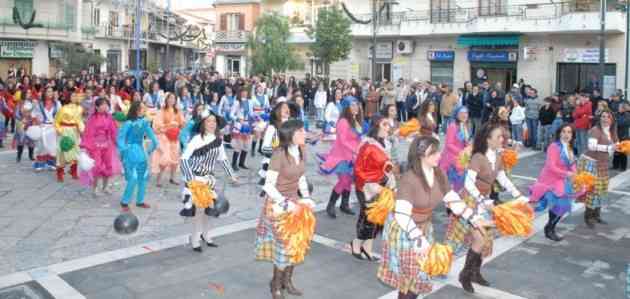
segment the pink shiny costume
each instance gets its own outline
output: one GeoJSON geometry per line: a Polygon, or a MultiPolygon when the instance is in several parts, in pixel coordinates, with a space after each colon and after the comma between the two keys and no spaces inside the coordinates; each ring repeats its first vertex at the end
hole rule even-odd
{"type": "Polygon", "coordinates": [[[94,166],[89,172],[81,172],[80,177],[82,184],[86,186],[92,186],[95,178],[104,177],[110,177],[121,173],[122,168],[116,147],[117,127],[115,122],[109,113],[95,112],[89,119],[82,137],[80,147],[85,150],[94,161],[94,166]]]}

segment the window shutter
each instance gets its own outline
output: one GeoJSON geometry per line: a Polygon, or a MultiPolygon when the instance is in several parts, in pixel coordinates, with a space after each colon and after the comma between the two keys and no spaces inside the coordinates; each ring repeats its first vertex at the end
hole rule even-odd
{"type": "Polygon", "coordinates": [[[245,15],[243,14],[238,14],[239,20],[238,30],[239,29],[241,31],[245,30],[245,15]]]}
{"type": "Polygon", "coordinates": [[[221,14],[220,17],[220,31],[227,31],[227,15],[225,14],[221,14]]]}

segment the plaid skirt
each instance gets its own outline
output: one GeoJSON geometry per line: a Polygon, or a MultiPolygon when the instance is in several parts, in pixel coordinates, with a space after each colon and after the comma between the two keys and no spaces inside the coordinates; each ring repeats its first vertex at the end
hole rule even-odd
{"type": "MultiPolygon", "coordinates": [[[[472,233],[474,229],[472,225],[466,220],[456,215],[452,214],[449,217],[449,222],[447,227],[445,239],[447,244],[453,248],[453,253],[455,256],[459,256],[465,253],[471,246],[473,239],[472,233]]],[[[485,243],[482,252],[482,257],[486,257],[491,255],[493,250],[493,241],[497,230],[488,228],[487,231],[485,243]]],[[[476,209],[476,202],[473,197],[469,195],[465,195],[463,199],[471,209],[476,209]]],[[[489,214],[483,216],[487,219],[491,219],[489,214]]]]}
{"type": "MultiPolygon", "coordinates": [[[[397,223],[394,218],[394,214],[390,213],[384,226],[383,237],[382,258],[380,266],[377,273],[377,277],[385,284],[397,289],[403,293],[411,292],[415,294],[423,294],[431,292],[432,286],[429,276],[421,270],[421,266],[418,260],[420,256],[414,249],[414,240],[409,239],[408,235],[397,223]]],[[[432,226],[429,222],[423,229],[424,236],[430,243],[434,243],[432,226]]]]}
{"type": "Polygon", "coordinates": [[[293,265],[291,262],[291,257],[288,253],[286,241],[281,239],[279,231],[279,223],[276,217],[273,216],[272,201],[266,197],[256,230],[256,239],[255,248],[256,260],[261,261],[266,261],[271,262],[279,268],[284,268],[293,265]]]}
{"type": "Polygon", "coordinates": [[[593,159],[582,155],[578,161],[577,168],[578,172],[585,171],[595,176],[595,184],[593,190],[588,192],[582,196],[578,198],[577,202],[584,202],[585,206],[592,209],[596,208],[600,208],[607,203],[608,197],[608,188],[609,182],[608,167],[608,163],[599,163],[593,159]]]}

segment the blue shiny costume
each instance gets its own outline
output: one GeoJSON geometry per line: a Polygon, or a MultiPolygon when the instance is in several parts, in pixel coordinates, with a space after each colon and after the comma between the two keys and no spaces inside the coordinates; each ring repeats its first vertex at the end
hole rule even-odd
{"type": "Polygon", "coordinates": [[[143,203],[146,189],[146,185],[149,179],[148,157],[158,146],[158,141],[149,123],[143,118],[126,121],[118,132],[117,145],[121,158],[124,169],[124,173],[127,184],[124,191],[121,203],[127,205],[132,197],[135,190],[137,188],[136,204],[138,205],[143,203]],[[145,153],[144,142],[145,135],[151,140],[151,144],[145,153]]]}

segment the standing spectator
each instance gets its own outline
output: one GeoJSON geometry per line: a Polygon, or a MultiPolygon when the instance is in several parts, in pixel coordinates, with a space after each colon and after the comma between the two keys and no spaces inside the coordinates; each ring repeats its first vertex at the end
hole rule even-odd
{"type": "Polygon", "coordinates": [[[315,93],[314,100],[314,104],[316,111],[316,118],[318,122],[323,122],[324,120],[324,110],[327,103],[328,95],[325,89],[324,84],[323,82],[320,82],[318,86],[317,92],[315,93]]]}
{"type": "Polygon", "coordinates": [[[378,100],[380,96],[380,95],[379,91],[372,84],[369,88],[369,92],[368,92],[365,105],[366,107],[366,118],[369,119],[378,112],[378,100]]]}
{"type": "Polygon", "coordinates": [[[407,121],[408,117],[406,107],[406,99],[409,94],[409,87],[404,80],[404,79],[400,78],[396,90],[396,108],[398,112],[398,121],[402,122],[407,121]]]}
{"type": "MultiPolygon", "coordinates": [[[[619,141],[622,141],[630,139],[630,135],[629,131],[630,127],[630,103],[625,101],[620,104],[619,111],[616,116],[616,120],[618,128],[618,133],[619,141]]],[[[613,159],[613,169],[616,169],[620,171],[625,171],[627,168],[627,156],[623,153],[615,152],[613,159]]]]}
{"type": "Polygon", "coordinates": [[[539,112],[540,130],[540,142],[542,149],[542,151],[546,152],[546,149],[552,139],[554,133],[551,129],[553,121],[556,117],[557,110],[553,108],[552,102],[552,98],[549,97],[544,99],[545,103],[541,108],[539,112]]]}
{"type": "Polygon", "coordinates": [[[446,130],[452,119],[453,111],[458,102],[458,97],[449,86],[444,86],[445,93],[440,104],[440,113],[442,117],[441,129],[443,133],[446,133],[446,130]]]}
{"type": "Polygon", "coordinates": [[[419,93],[416,92],[414,87],[412,85],[409,89],[409,91],[404,103],[406,110],[406,116],[407,121],[408,119],[416,117],[418,113],[418,109],[420,105],[418,95],[419,97],[419,93]]]}
{"type": "Polygon", "coordinates": [[[510,121],[512,129],[512,137],[513,141],[517,142],[522,144],[523,140],[523,125],[525,121],[525,107],[521,106],[518,100],[512,98],[512,102],[513,107],[510,116],[510,121]]]}
{"type": "Polygon", "coordinates": [[[381,111],[385,106],[390,105],[395,105],[396,103],[396,92],[394,88],[394,85],[386,80],[384,80],[384,88],[381,89],[382,102],[381,103],[381,111]]]}
{"type": "Polygon", "coordinates": [[[562,116],[563,122],[568,123],[573,123],[573,117],[572,115],[576,105],[576,96],[572,94],[568,96],[562,101],[562,116]]]}
{"type": "Polygon", "coordinates": [[[602,101],[606,102],[606,100],[602,97],[600,92],[599,89],[594,89],[593,88],[591,97],[590,99],[593,111],[592,111],[594,115],[595,113],[595,112],[599,106],[598,107],[599,102],[603,102],[602,101]]]}
{"type": "Polygon", "coordinates": [[[472,93],[468,95],[468,97],[466,100],[466,106],[468,107],[469,113],[470,118],[473,125],[473,134],[477,132],[481,127],[482,114],[483,104],[483,100],[478,86],[474,86],[472,89],[472,93]]]}
{"type": "Polygon", "coordinates": [[[576,130],[576,146],[579,154],[583,154],[587,149],[587,143],[588,131],[591,127],[592,111],[591,102],[587,94],[583,93],[577,98],[576,108],[573,112],[573,117],[576,130]]]}
{"type": "Polygon", "coordinates": [[[539,100],[536,89],[530,88],[527,91],[527,97],[525,98],[526,120],[530,138],[528,140],[528,146],[536,150],[538,143],[537,139],[538,135],[539,111],[543,103],[539,100]]]}

